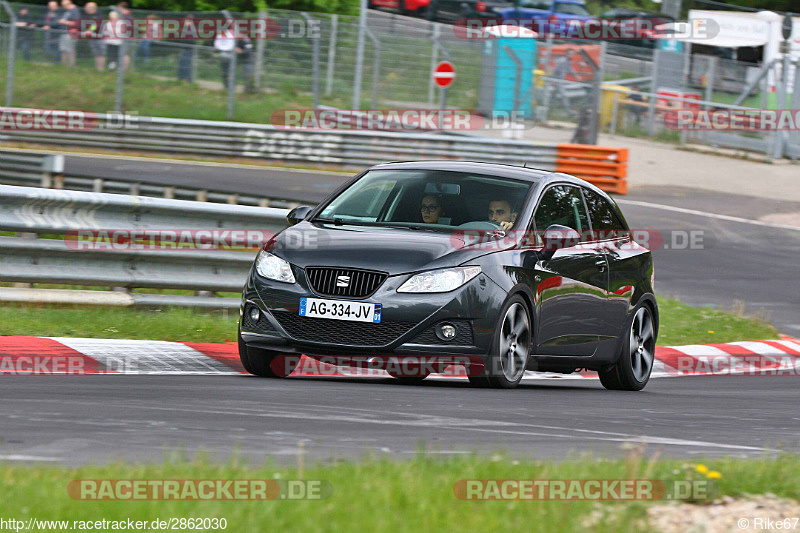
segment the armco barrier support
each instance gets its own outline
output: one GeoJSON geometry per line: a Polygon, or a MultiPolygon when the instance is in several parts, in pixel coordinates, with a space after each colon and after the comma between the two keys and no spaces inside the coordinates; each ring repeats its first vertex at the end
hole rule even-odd
{"type": "Polygon", "coordinates": [[[558,145],[556,164],[556,170],[582,178],[594,184],[607,192],[622,194],[627,194],[627,171],[628,149],[588,145],[582,145],[562,143],[558,145]]]}
{"type": "Polygon", "coordinates": [[[150,117],[138,117],[124,128],[119,128],[120,118],[113,115],[98,115],[97,125],[87,130],[18,130],[4,131],[3,140],[18,142],[184,155],[189,154],[210,157],[241,157],[286,164],[308,164],[359,169],[384,161],[436,159],[465,160],[521,165],[554,171],[575,168],[577,174],[612,192],[625,191],[624,183],[618,181],[626,176],[627,151],[614,148],[535,142],[458,134],[346,130],[281,129],[272,125],[150,117]],[[575,166],[561,168],[566,161],[575,166]],[[562,157],[562,147],[569,147],[562,157]],[[599,163],[613,163],[613,168],[599,163]]]}

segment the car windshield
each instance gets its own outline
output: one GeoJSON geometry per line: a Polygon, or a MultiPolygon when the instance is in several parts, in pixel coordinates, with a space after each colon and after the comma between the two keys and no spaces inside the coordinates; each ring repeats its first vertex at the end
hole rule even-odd
{"type": "Polygon", "coordinates": [[[580,16],[592,16],[586,9],[583,5],[574,3],[557,3],[555,7],[555,12],[565,14],[580,16]]]}
{"type": "Polygon", "coordinates": [[[332,221],[337,223],[384,226],[398,226],[421,229],[450,231],[454,228],[497,229],[501,222],[515,222],[517,212],[521,211],[532,182],[470,173],[434,170],[371,170],[329,202],[315,218],[316,221],[332,221]]]}

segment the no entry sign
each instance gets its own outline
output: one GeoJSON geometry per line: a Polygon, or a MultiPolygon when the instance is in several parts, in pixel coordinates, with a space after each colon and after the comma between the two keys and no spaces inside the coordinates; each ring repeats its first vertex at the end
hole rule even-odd
{"type": "Polygon", "coordinates": [[[433,74],[433,78],[437,85],[442,88],[446,88],[452,84],[455,78],[455,69],[452,63],[445,61],[441,61],[436,67],[433,74]]]}

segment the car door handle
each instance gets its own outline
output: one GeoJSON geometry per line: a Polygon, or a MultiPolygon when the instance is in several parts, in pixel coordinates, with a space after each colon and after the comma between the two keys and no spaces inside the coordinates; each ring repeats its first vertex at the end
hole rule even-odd
{"type": "Polygon", "coordinates": [[[605,258],[597,258],[595,261],[595,265],[599,267],[600,268],[600,272],[605,272],[606,262],[605,258]]]}

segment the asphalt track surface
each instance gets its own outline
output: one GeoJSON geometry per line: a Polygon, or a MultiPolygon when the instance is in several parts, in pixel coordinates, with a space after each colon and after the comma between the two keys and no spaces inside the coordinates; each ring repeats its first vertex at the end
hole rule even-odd
{"type": "MultiPolygon", "coordinates": [[[[191,376],[97,375],[89,376],[25,376],[1,378],[0,460],[83,464],[118,460],[156,462],[185,453],[208,452],[213,459],[226,460],[235,450],[256,465],[268,457],[293,464],[302,441],[310,459],[358,458],[368,453],[400,459],[413,456],[422,445],[431,453],[448,455],[505,451],[514,457],[560,458],[585,452],[611,456],[621,455],[621,443],[638,440],[671,456],[729,455],[750,456],[782,450],[800,452],[800,415],[796,412],[797,384],[793,377],[702,377],[653,379],[644,391],[636,393],[605,391],[596,379],[534,380],[512,391],[474,389],[462,381],[427,381],[413,388],[385,378],[294,378],[270,381],[249,376],[191,376]]],[[[751,312],[763,309],[784,333],[800,335],[800,293],[796,287],[800,232],[751,222],[769,213],[797,211],[797,205],[674,187],[638,189],[620,200],[632,228],[703,231],[704,249],[655,249],[657,293],[678,297],[690,303],[726,307],[743,300],[751,312]],[[694,214],[674,209],[698,210],[707,214],[694,214]]],[[[208,165],[67,156],[67,172],[197,187],[243,193],[318,201],[348,175],[239,166],[231,169],[208,165]]]]}
{"type": "Polygon", "coordinates": [[[660,448],[665,456],[686,457],[722,455],[747,456],[800,451],[796,377],[700,377],[655,379],[640,393],[605,391],[597,379],[536,380],[511,391],[471,388],[466,382],[427,381],[412,387],[388,379],[316,378],[263,379],[250,376],[108,376],[24,377],[3,379],[0,395],[4,407],[0,415],[0,460],[47,462],[73,465],[114,461],[155,462],[202,452],[222,462],[236,450],[249,464],[261,464],[267,457],[284,464],[295,463],[301,442],[310,460],[357,459],[367,454],[402,459],[414,456],[423,446],[429,453],[443,456],[506,451],[510,456],[559,459],[588,451],[597,456],[620,456],[623,442],[646,442],[648,454],[660,448]]]}

